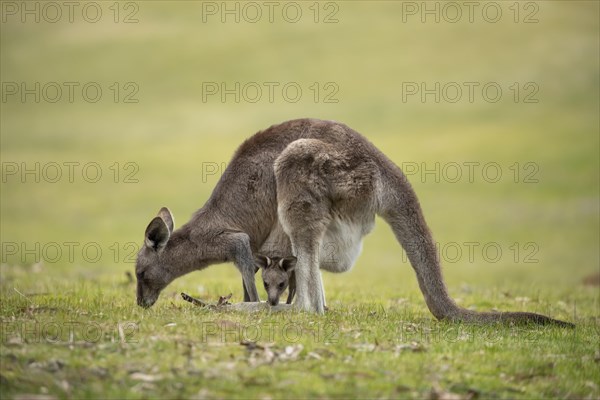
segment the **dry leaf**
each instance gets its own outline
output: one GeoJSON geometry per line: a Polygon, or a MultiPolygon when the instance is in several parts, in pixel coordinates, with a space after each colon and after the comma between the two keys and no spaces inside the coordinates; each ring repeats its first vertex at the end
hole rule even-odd
{"type": "Polygon", "coordinates": [[[220,296],[218,301],[217,306],[221,306],[231,304],[227,301],[232,298],[232,293],[228,294],[230,295],[224,296],[220,296]]]}

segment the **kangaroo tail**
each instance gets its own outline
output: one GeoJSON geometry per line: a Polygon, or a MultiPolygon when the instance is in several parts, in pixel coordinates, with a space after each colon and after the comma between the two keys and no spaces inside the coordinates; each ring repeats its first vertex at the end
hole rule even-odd
{"type": "Polygon", "coordinates": [[[432,235],[426,223],[417,197],[409,182],[397,166],[393,165],[390,160],[388,168],[383,168],[382,184],[383,188],[380,200],[380,214],[392,228],[397,239],[406,251],[410,262],[416,273],[417,279],[427,305],[432,314],[439,320],[459,321],[469,323],[495,323],[537,324],[542,325],[550,324],[566,327],[575,327],[571,323],[558,320],[543,315],[526,312],[477,312],[459,307],[449,295],[444,281],[437,251],[432,235]]]}

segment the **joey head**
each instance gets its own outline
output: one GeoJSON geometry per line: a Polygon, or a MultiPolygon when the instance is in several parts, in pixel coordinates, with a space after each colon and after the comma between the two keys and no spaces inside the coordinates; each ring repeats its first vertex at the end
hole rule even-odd
{"type": "Polygon", "coordinates": [[[291,305],[295,292],[295,280],[294,269],[296,265],[296,257],[269,257],[259,254],[255,256],[256,266],[256,273],[260,269],[265,290],[268,295],[268,303],[273,306],[277,305],[282,294],[289,287],[289,293],[286,303],[291,305]]]}

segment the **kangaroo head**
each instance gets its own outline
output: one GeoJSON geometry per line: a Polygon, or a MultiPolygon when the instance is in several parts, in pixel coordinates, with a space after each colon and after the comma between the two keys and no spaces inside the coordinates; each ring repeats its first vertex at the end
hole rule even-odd
{"type": "Polygon", "coordinates": [[[166,207],[162,207],[157,216],[152,220],[146,228],[144,244],[137,255],[136,266],[137,288],[137,304],[145,308],[152,306],[156,301],[161,291],[173,280],[168,263],[164,256],[164,250],[174,229],[174,219],[170,211],[166,207]]]}
{"type": "Polygon", "coordinates": [[[279,304],[279,298],[289,285],[289,281],[296,264],[296,257],[268,257],[261,255],[256,255],[256,263],[255,272],[262,268],[262,277],[265,290],[268,296],[268,301],[272,306],[279,304]]]}

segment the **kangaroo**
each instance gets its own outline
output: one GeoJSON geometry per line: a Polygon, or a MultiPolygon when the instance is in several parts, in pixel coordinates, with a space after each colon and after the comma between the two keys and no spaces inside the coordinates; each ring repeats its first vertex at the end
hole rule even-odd
{"type": "Polygon", "coordinates": [[[286,304],[291,304],[295,294],[295,278],[294,269],[297,261],[295,257],[286,257],[288,258],[274,257],[270,258],[260,254],[256,254],[256,272],[262,268],[262,276],[264,288],[268,295],[268,303],[273,306],[279,305],[279,300],[284,291],[289,287],[288,295],[286,304]]]}
{"type": "Polygon", "coordinates": [[[503,322],[574,325],[541,315],[527,312],[478,312],[462,308],[448,295],[434,240],[425,220],[417,196],[400,168],[364,137],[344,124],[314,119],[298,119],[275,125],[250,137],[239,147],[208,200],[185,225],[175,231],[173,215],[164,207],[146,228],[144,244],[138,254],[136,266],[138,304],[144,307],[153,306],[163,288],[178,277],[216,263],[233,262],[242,274],[245,301],[259,301],[254,278],[254,255],[280,225],[289,239],[292,253],[297,259],[295,268],[296,286],[295,309],[323,313],[325,308],[325,297],[320,268],[335,272],[344,272],[351,269],[361,251],[363,237],[373,229],[376,214],[380,216],[391,226],[396,238],[406,251],[429,310],[437,319],[475,323],[503,322]]]}

